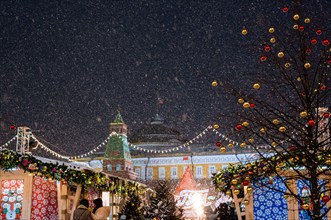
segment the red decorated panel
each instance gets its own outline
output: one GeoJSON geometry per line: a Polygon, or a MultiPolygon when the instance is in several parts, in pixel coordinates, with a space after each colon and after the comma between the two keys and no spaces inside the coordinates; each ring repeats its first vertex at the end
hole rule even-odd
{"type": "Polygon", "coordinates": [[[94,205],[93,200],[97,198],[99,198],[99,191],[93,188],[90,188],[87,192],[87,198],[89,202],[89,206],[90,208],[94,208],[94,205]]]}
{"type": "Polygon", "coordinates": [[[58,208],[57,193],[57,189],[56,182],[54,181],[50,181],[46,179],[39,177],[35,177],[33,181],[32,199],[31,220],[57,220],[58,218],[58,208]]]}
{"type": "Polygon", "coordinates": [[[1,202],[0,211],[1,215],[0,219],[7,220],[21,219],[22,209],[23,198],[24,180],[20,179],[14,179],[12,180],[2,180],[1,184],[2,188],[1,197],[1,202]]]}

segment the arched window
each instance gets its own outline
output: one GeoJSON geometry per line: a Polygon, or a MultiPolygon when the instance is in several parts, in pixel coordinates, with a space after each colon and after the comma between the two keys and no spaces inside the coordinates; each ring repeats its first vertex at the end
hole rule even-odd
{"type": "Polygon", "coordinates": [[[107,171],[112,171],[112,165],[111,164],[107,164],[107,171]]]}

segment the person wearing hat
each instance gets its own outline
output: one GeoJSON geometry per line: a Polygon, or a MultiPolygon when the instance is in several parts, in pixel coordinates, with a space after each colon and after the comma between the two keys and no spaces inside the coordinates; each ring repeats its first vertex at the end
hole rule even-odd
{"type": "Polygon", "coordinates": [[[110,207],[108,206],[103,206],[103,202],[101,198],[98,198],[93,201],[93,202],[95,206],[92,212],[92,216],[93,220],[107,220],[110,214],[110,207]]]}
{"type": "Polygon", "coordinates": [[[81,200],[79,205],[74,212],[73,219],[76,220],[93,220],[92,217],[91,211],[88,209],[89,205],[89,203],[87,199],[83,199],[81,200]]]}

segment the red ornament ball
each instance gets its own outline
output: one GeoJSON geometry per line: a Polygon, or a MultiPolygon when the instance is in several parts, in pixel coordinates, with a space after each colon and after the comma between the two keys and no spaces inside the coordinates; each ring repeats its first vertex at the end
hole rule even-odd
{"type": "Polygon", "coordinates": [[[221,142],[218,141],[214,144],[218,147],[222,146],[221,145],[221,142]]]}
{"type": "Polygon", "coordinates": [[[236,126],[236,130],[240,131],[243,127],[241,124],[237,124],[236,126]]]}
{"type": "Polygon", "coordinates": [[[322,91],[325,91],[326,89],[326,85],[322,85],[321,88],[322,91]]]}
{"type": "Polygon", "coordinates": [[[326,39],[322,41],[322,45],[324,46],[328,46],[329,45],[329,41],[330,40],[326,39]]]}
{"type": "Polygon", "coordinates": [[[16,130],[16,126],[14,125],[10,125],[10,130],[16,130]]]}
{"type": "Polygon", "coordinates": [[[272,49],[271,48],[269,45],[266,45],[264,48],[265,51],[268,52],[272,49]]]}
{"type": "Polygon", "coordinates": [[[248,186],[249,185],[249,181],[248,180],[244,180],[243,182],[243,186],[248,186]]]}
{"type": "Polygon", "coordinates": [[[316,29],[316,34],[319,35],[323,34],[322,33],[322,32],[319,28],[317,31],[316,29]]]}
{"type": "Polygon", "coordinates": [[[325,112],[323,115],[324,118],[329,118],[330,114],[331,113],[325,112]]]}
{"type": "Polygon", "coordinates": [[[282,11],[286,13],[287,11],[288,13],[288,9],[289,10],[287,6],[284,6],[282,9],[282,11]]]}
{"type": "Polygon", "coordinates": [[[315,125],[315,121],[311,119],[311,120],[308,121],[308,125],[311,127],[313,127],[315,125]]]}
{"type": "Polygon", "coordinates": [[[299,26],[299,31],[304,31],[304,26],[299,26]]]}
{"type": "Polygon", "coordinates": [[[317,41],[314,37],[312,40],[311,38],[311,43],[314,44],[318,43],[317,42],[317,41]]]}
{"type": "Polygon", "coordinates": [[[305,53],[309,55],[311,53],[311,49],[309,48],[307,48],[305,52],[307,52],[305,53]]]}
{"type": "Polygon", "coordinates": [[[297,148],[293,145],[291,145],[290,148],[291,151],[293,151],[297,148]]]}
{"type": "Polygon", "coordinates": [[[261,60],[262,62],[267,60],[267,57],[265,56],[261,56],[260,58],[260,62],[261,60]]]}
{"type": "Polygon", "coordinates": [[[328,195],[325,195],[322,197],[322,201],[325,203],[327,203],[330,199],[328,195]]]}
{"type": "Polygon", "coordinates": [[[250,103],[250,107],[253,108],[255,107],[255,104],[254,103],[250,103]]]}

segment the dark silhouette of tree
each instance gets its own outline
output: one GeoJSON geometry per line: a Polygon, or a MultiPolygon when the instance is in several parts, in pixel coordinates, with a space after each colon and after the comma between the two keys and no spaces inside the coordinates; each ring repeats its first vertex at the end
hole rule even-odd
{"type": "MultiPolygon", "coordinates": [[[[296,200],[301,209],[312,219],[321,219],[329,213],[330,207],[325,206],[329,200],[331,188],[330,181],[331,152],[329,132],[330,128],[328,107],[330,106],[330,91],[331,51],[327,31],[305,13],[300,1],[293,1],[291,5],[282,7],[280,11],[288,22],[280,22],[276,20],[267,27],[265,32],[259,35],[253,32],[257,29],[244,27],[242,31],[243,36],[249,43],[257,42],[260,64],[255,67],[260,73],[257,78],[246,81],[252,86],[239,89],[225,82],[215,81],[211,84],[225,93],[230,93],[238,99],[238,107],[234,109],[234,118],[239,119],[233,126],[241,148],[249,148],[259,155],[259,159],[233,166],[216,174],[213,178],[215,185],[224,192],[231,193],[230,189],[237,189],[236,193],[240,193],[245,185],[250,187],[252,181],[261,186],[283,192],[285,196],[296,200]],[[275,177],[281,179],[285,185],[285,190],[276,187],[272,184],[275,177]],[[302,181],[308,192],[304,195],[297,191],[297,181],[302,181]],[[275,26],[278,23],[282,25],[275,26]]],[[[228,147],[224,144],[223,149],[232,147],[233,143],[229,143],[228,147]]]]}

